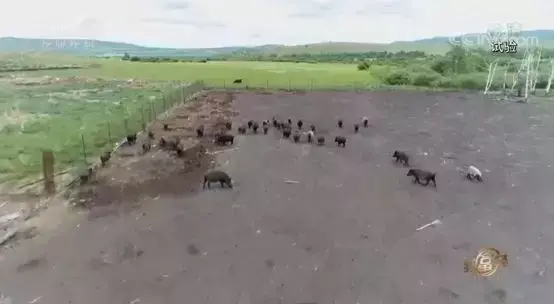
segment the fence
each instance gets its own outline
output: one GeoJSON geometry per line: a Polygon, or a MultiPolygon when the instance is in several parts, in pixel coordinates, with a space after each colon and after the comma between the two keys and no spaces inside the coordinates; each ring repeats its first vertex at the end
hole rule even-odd
{"type": "MultiPolygon", "coordinates": [[[[180,85],[172,90],[166,93],[159,99],[139,102],[139,106],[134,111],[130,111],[127,117],[119,121],[107,121],[104,125],[104,131],[97,132],[91,139],[82,134],[80,136],[80,147],[82,164],[87,167],[91,164],[92,159],[97,160],[99,155],[109,149],[111,151],[115,145],[121,144],[121,140],[129,134],[138,133],[147,129],[150,123],[156,120],[160,114],[164,114],[169,109],[179,103],[185,102],[188,97],[202,89],[204,87],[202,82],[197,82],[184,86],[180,85]]],[[[74,166],[77,162],[73,158],[72,160],[74,166]]]]}
{"type": "Polygon", "coordinates": [[[80,175],[93,165],[99,161],[99,156],[108,151],[112,152],[118,148],[128,134],[137,133],[147,130],[150,124],[175,105],[185,102],[188,97],[204,88],[203,81],[185,85],[173,83],[171,89],[163,93],[159,98],[152,100],[136,100],[131,108],[127,108],[126,115],[114,120],[108,119],[104,122],[100,122],[96,127],[96,131],[88,134],[76,133],[72,141],[67,143],[63,148],[53,153],[49,150],[43,151],[42,164],[43,178],[20,186],[21,189],[44,181],[46,191],[52,193],[54,188],[53,183],[54,176],[67,174],[74,170],[72,176],[80,175]],[[63,169],[54,174],[54,165],[57,170],[63,169]]]}
{"type": "Polygon", "coordinates": [[[261,79],[249,80],[244,79],[239,83],[234,83],[233,80],[225,79],[210,79],[205,81],[206,87],[212,89],[226,89],[249,90],[268,90],[303,91],[368,91],[391,90],[398,91],[403,89],[421,91],[443,91],[449,89],[434,88],[409,85],[402,86],[398,85],[393,86],[391,85],[381,84],[369,81],[340,81],[337,79],[305,79],[283,78],[277,78],[269,80],[259,80],[261,79]]]}
{"type": "Polygon", "coordinates": [[[208,87],[216,89],[259,89],[290,90],[304,90],[308,91],[325,90],[335,90],[339,91],[356,90],[370,90],[378,86],[376,86],[365,82],[357,82],[341,83],[329,81],[319,81],[316,79],[305,79],[278,78],[270,80],[249,80],[242,79],[241,83],[235,83],[231,80],[222,79],[222,80],[216,79],[205,83],[208,87]]]}

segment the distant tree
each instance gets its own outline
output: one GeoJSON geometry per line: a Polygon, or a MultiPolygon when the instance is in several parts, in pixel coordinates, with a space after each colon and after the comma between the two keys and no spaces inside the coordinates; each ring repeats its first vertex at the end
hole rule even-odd
{"type": "Polygon", "coordinates": [[[131,56],[126,52],[125,52],[122,58],[122,60],[130,60],[131,56]]]}
{"type": "Polygon", "coordinates": [[[360,71],[364,71],[369,69],[370,68],[370,64],[366,61],[364,61],[362,62],[357,65],[357,69],[360,71]]]}
{"type": "Polygon", "coordinates": [[[133,56],[132,58],[131,56],[129,60],[135,62],[141,61],[140,60],[141,58],[137,56],[133,56]]]}

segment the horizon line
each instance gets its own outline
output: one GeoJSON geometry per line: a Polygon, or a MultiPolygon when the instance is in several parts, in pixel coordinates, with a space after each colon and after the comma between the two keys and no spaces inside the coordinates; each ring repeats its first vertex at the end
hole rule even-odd
{"type": "MultiPolygon", "coordinates": [[[[187,49],[191,50],[198,49],[210,49],[233,48],[255,48],[267,46],[281,46],[288,47],[312,45],[331,43],[340,44],[340,43],[349,44],[359,44],[388,45],[396,43],[407,43],[422,42],[426,40],[441,39],[445,39],[470,35],[481,35],[487,33],[465,33],[461,34],[448,36],[437,36],[418,38],[411,40],[401,40],[389,42],[370,42],[348,41],[324,41],[295,44],[275,44],[245,45],[232,45],[209,47],[192,47],[188,48],[186,47],[173,47],[159,46],[122,41],[97,39],[74,37],[65,37],[61,38],[53,37],[33,37],[11,36],[0,36],[0,39],[9,39],[46,40],[68,40],[89,41],[111,43],[128,44],[126,45],[143,48],[154,48],[172,50],[180,50],[187,49]]],[[[534,29],[532,30],[524,30],[519,33],[523,33],[541,31],[554,31],[554,29],[534,29]]]]}

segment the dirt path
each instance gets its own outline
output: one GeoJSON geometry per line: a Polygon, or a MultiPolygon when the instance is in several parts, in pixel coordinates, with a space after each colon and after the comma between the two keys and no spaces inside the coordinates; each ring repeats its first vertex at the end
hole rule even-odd
{"type": "MultiPolygon", "coordinates": [[[[329,139],[335,134],[346,134],[349,139],[346,149],[340,149],[329,143],[324,147],[291,143],[272,131],[267,135],[249,135],[236,137],[235,149],[217,154],[217,163],[233,176],[235,187],[231,190],[169,192],[155,196],[138,198],[126,212],[109,212],[95,216],[79,216],[63,224],[58,233],[38,237],[4,253],[0,272],[1,292],[12,298],[13,303],[114,303],[284,303],[288,304],[375,303],[546,303],[554,294],[549,285],[554,279],[549,269],[554,248],[554,235],[551,228],[554,210],[550,205],[552,172],[552,106],[487,103],[465,94],[385,93],[331,93],[260,95],[246,93],[237,95],[233,106],[241,113],[234,122],[269,118],[274,115],[303,117],[306,123],[314,123],[329,139]],[[488,280],[474,278],[463,272],[463,260],[483,246],[493,246],[509,253],[510,265],[488,280]],[[390,154],[396,148],[406,150],[413,156],[415,164],[438,172],[438,189],[413,186],[404,169],[392,165],[390,154]],[[455,168],[468,161],[485,170],[486,183],[476,184],[462,180],[455,168]],[[362,115],[370,116],[372,127],[354,135],[351,129],[336,130],[335,117],[341,117],[350,125],[362,115]],[[441,218],[441,224],[417,232],[418,227],[441,218]]],[[[200,174],[185,180],[187,188],[199,190],[200,174]]]]}

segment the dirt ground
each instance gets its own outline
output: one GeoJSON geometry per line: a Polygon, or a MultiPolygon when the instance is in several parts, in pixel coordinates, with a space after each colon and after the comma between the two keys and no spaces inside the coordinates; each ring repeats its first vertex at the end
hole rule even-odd
{"type": "Polygon", "coordinates": [[[135,145],[124,145],[113,154],[107,165],[96,171],[90,183],[76,189],[76,195],[71,195],[74,205],[90,209],[89,217],[103,216],[109,213],[126,211],[140,205],[140,200],[145,197],[156,198],[163,195],[181,195],[197,191],[197,180],[209,168],[213,166],[215,160],[209,151],[221,150],[213,144],[213,134],[219,129],[225,129],[221,126],[238,114],[231,109],[233,94],[228,93],[210,94],[204,93],[198,95],[194,100],[175,108],[162,119],[156,121],[147,129],[154,134],[153,146],[151,151],[145,153],[142,148],[142,144],[148,141],[148,134],[144,133],[140,135],[135,145]],[[185,154],[177,158],[176,153],[160,147],[159,140],[163,138],[168,139],[179,138],[185,154]],[[206,135],[202,138],[197,138],[196,129],[199,125],[204,125],[206,135]],[[164,125],[168,125],[168,130],[164,129],[164,125]]]}
{"type": "MultiPolygon", "coordinates": [[[[274,129],[267,135],[237,136],[233,149],[209,156],[186,167],[182,160],[158,151],[139,158],[123,156],[97,175],[97,184],[79,198],[93,211],[65,222],[56,233],[41,235],[1,254],[0,291],[14,303],[192,303],[266,303],[270,304],[395,303],[546,303],[554,294],[548,286],[554,282],[550,269],[554,252],[554,208],[551,203],[553,175],[554,125],[552,104],[508,104],[465,93],[384,92],[366,93],[343,92],[298,94],[290,93],[262,94],[235,92],[232,107],[223,108],[227,117],[239,113],[233,120],[235,126],[250,119],[302,118],[307,125],[313,123],[328,140],[324,147],[284,140],[274,129]],[[463,272],[463,261],[484,246],[493,246],[509,254],[509,266],[486,280],[463,272]],[[398,148],[412,155],[414,166],[437,172],[437,188],[416,186],[406,174],[407,169],[392,164],[391,152],[398,148]],[[201,191],[201,173],[211,166],[211,157],[233,177],[235,188],[201,191]],[[463,180],[458,169],[470,163],[482,169],[486,180],[480,184],[463,180]],[[369,116],[371,126],[354,135],[352,125],[363,116],[369,116]],[[346,148],[337,148],[331,141],[336,133],[348,136],[346,148]],[[441,223],[417,232],[419,227],[440,218],[441,223]],[[335,127],[338,117],[345,121],[345,129],[335,127]],[[107,206],[134,206],[122,212],[107,206]]],[[[203,113],[217,110],[227,94],[211,93],[172,116],[188,122],[181,136],[189,139],[195,125],[194,108],[203,113]]],[[[212,152],[207,139],[203,144],[212,152]]]]}

